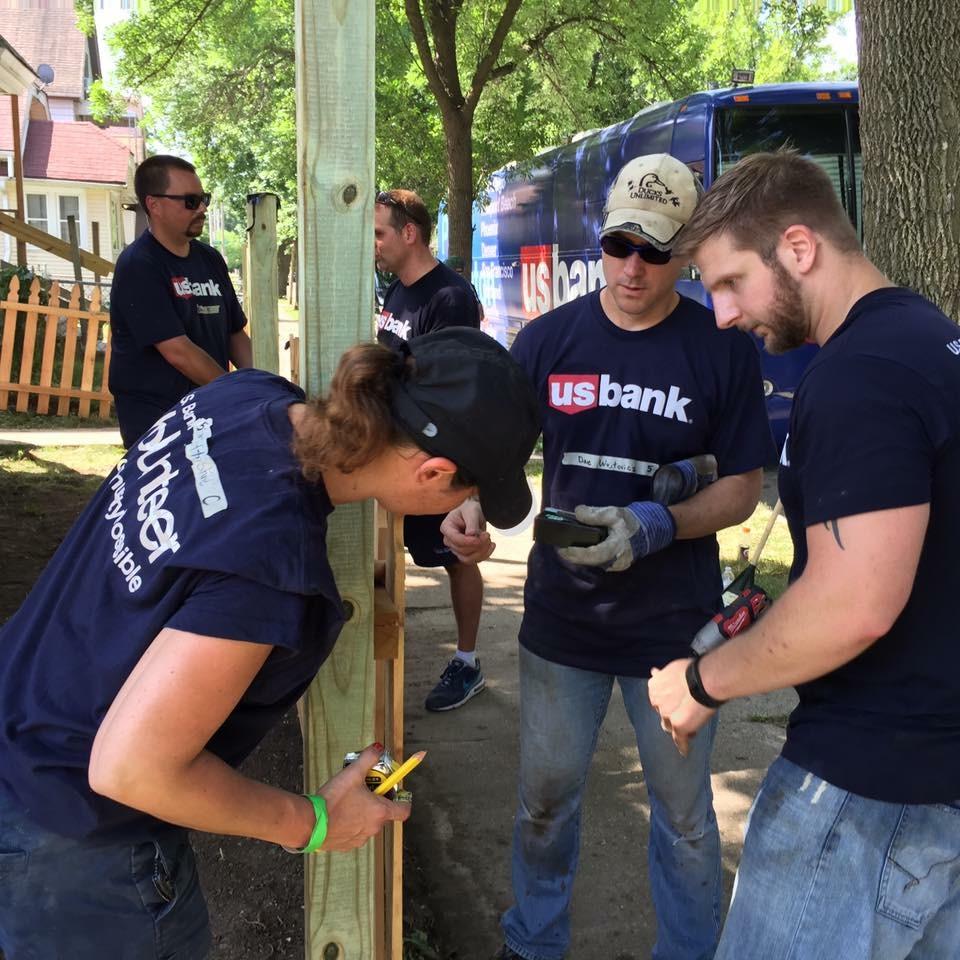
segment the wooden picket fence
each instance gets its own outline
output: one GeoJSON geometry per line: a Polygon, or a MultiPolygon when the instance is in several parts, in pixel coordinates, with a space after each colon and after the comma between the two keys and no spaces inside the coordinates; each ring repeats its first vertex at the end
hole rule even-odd
{"type": "Polygon", "coordinates": [[[81,309],[83,292],[79,283],[70,288],[68,307],[60,306],[61,292],[58,281],[51,284],[47,306],[40,303],[41,287],[39,278],[33,278],[26,302],[20,302],[20,280],[13,275],[7,299],[0,302],[1,329],[0,336],[0,410],[7,410],[13,398],[16,411],[49,415],[91,417],[91,406],[96,404],[98,417],[110,418],[113,399],[107,385],[110,354],[109,316],[101,310],[100,288],[94,288],[88,310],[81,309]]]}

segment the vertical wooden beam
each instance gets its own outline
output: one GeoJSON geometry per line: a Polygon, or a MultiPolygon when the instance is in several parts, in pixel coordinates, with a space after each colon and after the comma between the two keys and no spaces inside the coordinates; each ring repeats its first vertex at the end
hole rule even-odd
{"type": "MultiPolygon", "coordinates": [[[[299,298],[301,374],[309,395],[326,387],[342,351],[361,340],[372,340],[373,290],[374,60],[375,7],[373,0],[296,0],[296,20],[299,235],[299,298]]],[[[344,753],[372,742],[375,674],[372,652],[374,516],[372,502],[338,508],[330,519],[328,549],[338,586],[351,614],[333,653],[307,694],[304,716],[304,772],[307,790],[316,788],[341,767],[344,753]]],[[[369,960],[379,951],[374,941],[375,880],[373,843],[352,853],[310,856],[305,863],[307,956],[319,960],[369,960]]]]}
{"type": "MultiPolygon", "coordinates": [[[[19,108],[19,97],[15,94],[10,94],[13,143],[13,163],[17,209],[16,219],[26,223],[26,212],[24,186],[19,108]]],[[[17,266],[22,267],[27,265],[26,242],[18,238],[16,243],[17,255],[17,266]]]]}
{"type": "MultiPolygon", "coordinates": [[[[100,255],[100,250],[99,221],[91,221],[92,239],[92,252],[98,256],[100,255]]],[[[95,272],[94,275],[94,280],[95,284],[99,285],[101,278],[100,274],[95,272]]]]}
{"type": "Polygon", "coordinates": [[[71,213],[67,218],[68,231],[75,281],[81,292],[80,301],[80,309],[87,310],[87,303],[83,289],[83,279],[80,255],[79,234],[78,225],[74,216],[71,213]]]}
{"type": "Polygon", "coordinates": [[[253,350],[253,364],[256,368],[279,373],[279,340],[277,252],[277,215],[279,198],[273,193],[260,193],[247,196],[247,241],[245,249],[245,267],[243,280],[244,310],[250,324],[253,350]]]}

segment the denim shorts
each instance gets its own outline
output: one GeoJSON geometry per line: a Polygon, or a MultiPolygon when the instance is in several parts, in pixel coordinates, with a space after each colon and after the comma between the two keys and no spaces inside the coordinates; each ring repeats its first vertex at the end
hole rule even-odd
{"type": "Polygon", "coordinates": [[[752,808],[732,901],[716,958],[723,960],[956,960],[960,955],[960,808],[956,803],[902,804],[873,800],[839,788],[781,757],[772,764],[752,808]]]}
{"type": "Polygon", "coordinates": [[[71,839],[44,830],[27,819],[17,805],[0,793],[0,948],[9,960],[204,960],[212,946],[206,905],[199,883],[194,856],[185,830],[167,825],[126,843],[71,839]]]}

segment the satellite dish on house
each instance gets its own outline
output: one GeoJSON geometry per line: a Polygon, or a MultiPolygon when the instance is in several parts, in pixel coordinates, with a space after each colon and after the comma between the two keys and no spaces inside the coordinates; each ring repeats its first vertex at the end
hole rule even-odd
{"type": "Polygon", "coordinates": [[[37,66],[36,73],[37,76],[44,85],[47,85],[53,82],[54,78],[54,69],[48,64],[44,63],[37,66]]]}

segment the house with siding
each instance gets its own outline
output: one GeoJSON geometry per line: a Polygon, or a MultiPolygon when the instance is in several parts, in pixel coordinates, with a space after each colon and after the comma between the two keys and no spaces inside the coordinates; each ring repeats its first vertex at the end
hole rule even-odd
{"type": "MultiPolygon", "coordinates": [[[[133,127],[102,128],[89,121],[88,87],[100,74],[96,37],[85,37],[77,27],[72,6],[68,8],[13,6],[18,0],[0,0],[0,36],[35,69],[46,63],[53,69],[54,79],[46,84],[34,83],[23,90],[18,98],[25,199],[25,218],[31,225],[69,241],[67,216],[76,217],[80,246],[113,261],[134,236],[135,215],[122,207],[133,199],[132,186],[136,155],[142,156],[142,143],[133,127]]],[[[17,207],[13,168],[14,141],[10,97],[0,97],[0,208],[9,211],[17,207]]],[[[50,253],[28,245],[27,265],[55,279],[73,280],[73,265],[50,253]]],[[[0,260],[15,261],[16,241],[11,237],[0,233],[0,260]]],[[[92,274],[84,270],[84,280],[93,280],[92,274]]]]}

